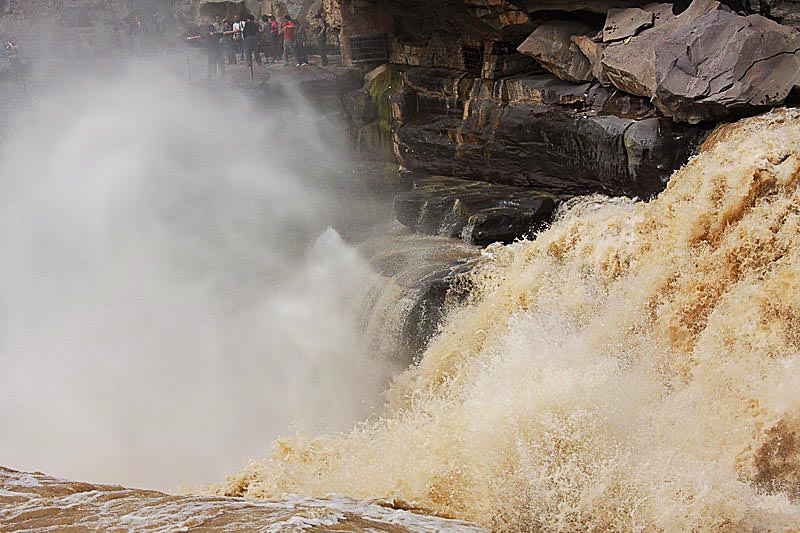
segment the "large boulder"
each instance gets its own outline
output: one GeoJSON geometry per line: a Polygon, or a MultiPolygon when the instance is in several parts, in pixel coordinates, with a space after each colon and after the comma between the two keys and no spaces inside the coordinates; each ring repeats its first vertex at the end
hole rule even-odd
{"type": "Polygon", "coordinates": [[[542,67],[563,80],[575,83],[580,83],[593,80],[592,65],[589,59],[582,53],[580,48],[570,39],[574,36],[587,36],[596,34],[597,30],[588,25],[578,21],[558,20],[553,20],[544,23],[537,27],[523,43],[518,47],[518,51],[535,59],[542,67]]]}
{"type": "Polygon", "coordinates": [[[722,11],[715,11],[698,18],[689,26],[671,35],[656,51],[656,87],[654,103],[663,113],[677,120],[693,123],[723,118],[739,112],[749,112],[764,107],[782,104],[792,89],[800,84],[800,33],[794,29],[780,24],[758,15],[744,17],[722,11]]]}
{"type": "Polygon", "coordinates": [[[609,44],[603,53],[602,66],[604,71],[613,85],[623,91],[633,94],[650,98],[655,95],[656,85],[656,67],[655,55],[656,49],[660,48],[665,40],[674,34],[691,25],[699,18],[712,11],[725,8],[715,0],[696,0],[680,15],[672,15],[672,4],[655,4],[646,6],[641,9],[652,12],[654,26],[622,41],[609,44]]]}

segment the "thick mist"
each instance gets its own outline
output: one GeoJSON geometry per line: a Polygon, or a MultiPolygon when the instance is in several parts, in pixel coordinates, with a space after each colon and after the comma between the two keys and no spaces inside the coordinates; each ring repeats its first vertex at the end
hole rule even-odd
{"type": "Polygon", "coordinates": [[[158,66],[141,66],[99,79],[58,83],[21,111],[0,147],[0,465],[74,478],[160,488],[209,482],[235,470],[249,458],[265,453],[268,443],[294,423],[314,431],[342,430],[369,414],[385,382],[386,365],[369,357],[358,326],[359,303],[373,276],[360,256],[328,225],[349,209],[345,200],[314,185],[344,163],[320,130],[314,114],[297,99],[263,113],[253,108],[230,87],[219,85],[213,91],[189,86],[158,66]]]}

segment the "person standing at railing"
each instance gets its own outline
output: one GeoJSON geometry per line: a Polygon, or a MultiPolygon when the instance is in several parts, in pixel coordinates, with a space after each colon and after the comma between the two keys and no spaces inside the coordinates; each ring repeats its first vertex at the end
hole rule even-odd
{"type": "Polygon", "coordinates": [[[304,66],[308,65],[308,46],[306,28],[306,24],[302,21],[296,21],[295,36],[295,47],[297,58],[297,66],[304,66]]]}
{"type": "Polygon", "coordinates": [[[222,20],[222,33],[223,31],[222,44],[224,53],[227,57],[228,63],[230,65],[234,65],[238,63],[235,45],[233,39],[233,23],[227,19],[222,20]]]}
{"type": "Polygon", "coordinates": [[[281,28],[283,33],[283,42],[284,46],[283,53],[284,64],[288,66],[289,64],[289,54],[291,53],[295,60],[299,63],[299,59],[297,55],[295,37],[296,24],[288,14],[284,17],[285,21],[281,28]]]}
{"type": "Polygon", "coordinates": [[[318,13],[315,17],[318,24],[315,33],[316,42],[320,59],[320,63],[323,67],[328,65],[327,50],[327,37],[328,25],[326,20],[322,14],[318,13]]]}
{"type": "Polygon", "coordinates": [[[210,80],[218,76],[225,76],[225,68],[223,54],[223,47],[222,40],[225,36],[223,32],[218,31],[214,24],[208,24],[203,32],[199,35],[195,35],[187,38],[189,41],[197,39],[202,39],[208,54],[208,60],[207,79],[210,80]]]}
{"type": "Polygon", "coordinates": [[[234,33],[233,38],[234,47],[236,51],[236,53],[241,54],[244,60],[243,39],[243,31],[245,22],[241,20],[240,16],[236,15],[234,18],[233,29],[234,33]]]}
{"type": "Polygon", "coordinates": [[[254,54],[257,65],[262,65],[261,54],[259,47],[259,34],[260,28],[253,15],[249,14],[242,30],[242,32],[244,39],[244,52],[247,66],[251,68],[254,54]]]}
{"type": "Polygon", "coordinates": [[[269,20],[269,27],[271,43],[271,50],[270,54],[274,59],[275,62],[279,61],[283,53],[283,39],[280,32],[280,25],[273,14],[269,13],[267,16],[269,20]]]}

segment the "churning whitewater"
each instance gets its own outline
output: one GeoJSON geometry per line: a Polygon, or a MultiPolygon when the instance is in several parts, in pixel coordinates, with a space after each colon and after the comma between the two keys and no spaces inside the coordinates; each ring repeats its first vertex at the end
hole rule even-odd
{"type": "Polygon", "coordinates": [[[395,497],[410,500],[443,515],[474,521],[499,531],[639,531],[780,530],[800,524],[800,440],[800,111],[782,110],[719,128],[690,162],[673,176],[667,189],[650,203],[590,196],[565,205],[554,225],[533,240],[486,249],[470,300],[452,313],[420,363],[394,380],[383,419],[361,423],[348,434],[316,438],[300,436],[277,441],[270,459],[256,462],[214,491],[265,499],[291,492],[311,496],[339,493],[358,498],[395,497]]]}

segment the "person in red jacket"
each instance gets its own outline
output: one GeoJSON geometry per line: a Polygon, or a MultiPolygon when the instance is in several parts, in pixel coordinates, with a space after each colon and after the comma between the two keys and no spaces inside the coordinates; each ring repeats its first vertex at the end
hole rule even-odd
{"type": "Polygon", "coordinates": [[[285,21],[281,28],[283,33],[284,45],[284,50],[283,57],[285,66],[289,64],[289,53],[291,53],[294,58],[299,61],[296,49],[296,37],[295,35],[296,25],[288,13],[285,17],[285,21]]]}

